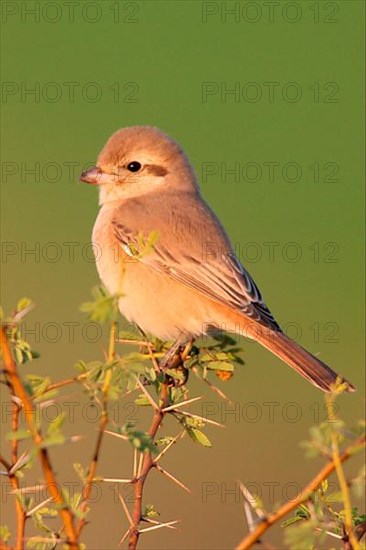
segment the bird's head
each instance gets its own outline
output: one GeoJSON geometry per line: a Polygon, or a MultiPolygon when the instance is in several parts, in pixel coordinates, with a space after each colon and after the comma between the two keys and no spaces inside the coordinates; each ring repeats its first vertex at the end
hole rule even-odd
{"type": "Polygon", "coordinates": [[[178,144],[157,128],[145,126],[134,126],[121,129],[114,133],[108,140],[99,155],[96,166],[82,173],[79,180],[100,186],[100,203],[103,204],[110,201],[139,196],[156,191],[176,191],[197,192],[198,189],[194,172],[185,154],[178,144]]]}

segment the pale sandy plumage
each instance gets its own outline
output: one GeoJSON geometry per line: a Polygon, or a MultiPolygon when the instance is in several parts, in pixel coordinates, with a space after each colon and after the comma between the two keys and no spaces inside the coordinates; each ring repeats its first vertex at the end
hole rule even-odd
{"type": "Polygon", "coordinates": [[[329,367],[284,335],[265,304],[253,280],[237,259],[222,225],[202,198],[193,169],[179,145],[157,128],[137,126],[119,130],[109,139],[99,155],[97,166],[81,175],[81,180],[99,185],[101,207],[93,231],[92,239],[98,252],[96,260],[99,275],[109,292],[123,294],[119,302],[120,310],[127,319],[134,322],[143,330],[165,340],[196,337],[213,329],[239,333],[258,341],[319,388],[327,391],[338,376],[329,367]],[[145,246],[152,234],[158,234],[153,247],[145,246]]]}

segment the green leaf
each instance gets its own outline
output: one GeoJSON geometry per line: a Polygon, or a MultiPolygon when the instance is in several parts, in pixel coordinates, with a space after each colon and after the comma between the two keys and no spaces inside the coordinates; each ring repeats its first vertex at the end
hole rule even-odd
{"type": "Polygon", "coordinates": [[[120,330],[118,335],[119,339],[126,340],[127,340],[132,343],[136,341],[145,340],[145,336],[139,331],[138,327],[133,326],[129,329],[122,329],[120,330]]]}
{"type": "Polygon", "coordinates": [[[321,482],[320,488],[323,493],[326,493],[328,489],[328,479],[326,479],[321,482]]]}
{"type": "Polygon", "coordinates": [[[156,231],[152,231],[146,239],[142,232],[140,232],[137,237],[137,243],[129,243],[129,247],[133,255],[138,259],[143,257],[150,253],[153,249],[159,238],[159,233],[156,231]]]}
{"type": "Polygon", "coordinates": [[[129,439],[133,446],[141,452],[145,452],[148,451],[156,453],[156,448],[153,444],[152,439],[147,433],[138,431],[133,432],[129,433],[129,439]]]}
{"type": "Polygon", "coordinates": [[[164,436],[166,437],[162,437],[156,440],[155,441],[155,445],[158,446],[166,446],[175,438],[172,436],[164,436]]]}
{"type": "Polygon", "coordinates": [[[31,396],[39,396],[43,395],[46,391],[51,382],[50,377],[43,377],[33,374],[28,374],[26,378],[27,388],[30,389],[31,396]]]}
{"type": "Polygon", "coordinates": [[[366,515],[364,514],[359,514],[357,510],[357,507],[353,507],[353,518],[354,526],[360,525],[366,521],[366,515]]]}
{"type": "Polygon", "coordinates": [[[41,446],[41,448],[47,448],[51,446],[58,445],[62,445],[65,441],[65,436],[59,431],[58,431],[54,433],[45,437],[43,442],[41,446]]]}
{"type": "Polygon", "coordinates": [[[209,439],[204,432],[203,432],[197,428],[188,428],[186,431],[193,441],[197,442],[206,447],[212,447],[212,445],[209,439]]]}
{"type": "Polygon", "coordinates": [[[6,438],[9,440],[21,440],[29,438],[31,435],[30,431],[28,430],[16,430],[18,431],[13,431],[6,434],[6,438]]]}
{"type": "Polygon", "coordinates": [[[135,400],[135,404],[136,404],[140,406],[151,406],[151,404],[149,400],[148,399],[145,394],[140,394],[135,400]]]}
{"type": "Polygon", "coordinates": [[[87,371],[87,365],[85,361],[81,360],[80,360],[73,366],[81,373],[83,373],[87,371]]]}
{"type": "Polygon", "coordinates": [[[43,531],[48,534],[52,535],[53,531],[52,529],[47,526],[44,522],[44,517],[42,516],[49,516],[52,518],[56,516],[57,516],[57,510],[50,508],[44,507],[32,513],[32,518],[36,527],[41,531],[43,531]]]}
{"type": "Polygon", "coordinates": [[[42,394],[38,396],[33,398],[33,402],[36,403],[42,403],[43,401],[47,401],[52,399],[58,395],[58,391],[57,389],[53,389],[49,391],[46,391],[42,394]]]}
{"type": "Polygon", "coordinates": [[[16,309],[18,313],[19,312],[25,309],[31,305],[32,303],[32,301],[30,299],[26,298],[22,298],[18,301],[16,309]]]}
{"type": "Polygon", "coordinates": [[[157,377],[156,371],[155,370],[153,366],[150,367],[148,366],[145,367],[144,375],[148,382],[152,383],[156,381],[157,377]]]}
{"type": "Polygon", "coordinates": [[[199,361],[202,362],[208,362],[213,360],[213,356],[211,354],[205,353],[200,353],[199,356],[199,361]]]}
{"type": "Polygon", "coordinates": [[[230,358],[230,354],[229,354],[225,352],[219,352],[215,354],[217,360],[222,361],[224,361],[230,358]]]}
{"type": "Polygon", "coordinates": [[[339,503],[343,502],[343,498],[341,490],[336,492],[333,492],[328,495],[325,495],[324,498],[324,503],[328,504],[335,503],[339,503]]]}
{"type": "Polygon", "coordinates": [[[293,524],[299,521],[302,521],[304,518],[298,516],[294,516],[290,518],[281,523],[281,527],[283,528],[288,527],[288,526],[293,524]]]}
{"type": "Polygon", "coordinates": [[[284,532],[285,533],[284,537],[286,545],[292,550],[299,550],[301,547],[301,550],[313,550],[315,538],[316,538],[315,532],[315,528],[319,526],[318,521],[309,520],[302,522],[302,524],[288,527],[284,532]]]}
{"type": "Polygon", "coordinates": [[[175,368],[177,369],[165,369],[165,371],[163,371],[173,379],[182,382],[184,382],[186,378],[186,375],[183,369],[175,368]]]}
{"type": "Polygon", "coordinates": [[[222,361],[212,361],[207,364],[207,368],[210,370],[218,370],[230,372],[233,372],[235,368],[233,364],[228,362],[222,361]]]}
{"type": "Polygon", "coordinates": [[[113,321],[117,318],[118,312],[118,300],[121,296],[111,296],[105,288],[101,285],[93,288],[92,293],[95,301],[83,303],[80,307],[80,311],[85,312],[90,320],[103,324],[107,321],[113,321]]]}
{"type": "Polygon", "coordinates": [[[5,543],[9,540],[11,535],[9,530],[7,526],[5,525],[1,526],[0,527],[0,539],[5,543]]]}
{"type": "Polygon", "coordinates": [[[228,345],[235,345],[236,341],[233,337],[228,334],[224,332],[218,332],[220,333],[213,334],[212,337],[213,339],[221,344],[222,348],[228,345]]]}
{"type": "Polygon", "coordinates": [[[73,466],[74,470],[78,476],[84,484],[87,480],[87,472],[82,466],[80,463],[74,463],[73,466]]]}
{"type": "Polygon", "coordinates": [[[38,536],[34,536],[29,538],[26,543],[26,548],[29,548],[37,550],[53,550],[55,547],[57,543],[57,539],[55,535],[51,532],[49,532],[47,536],[47,538],[53,538],[55,542],[46,542],[42,541],[43,537],[38,536]]]}
{"type": "Polygon", "coordinates": [[[191,357],[185,361],[184,362],[184,366],[186,369],[190,369],[191,368],[199,363],[199,358],[196,356],[192,356],[194,357],[191,357]]]}
{"type": "Polygon", "coordinates": [[[16,363],[21,364],[24,362],[24,359],[22,351],[19,347],[15,347],[14,350],[14,355],[16,363]]]}
{"type": "Polygon", "coordinates": [[[295,512],[294,516],[289,518],[282,523],[280,527],[286,527],[301,520],[307,520],[311,517],[307,508],[304,504],[301,504],[295,511],[295,512]]]}
{"type": "Polygon", "coordinates": [[[57,416],[54,420],[49,423],[47,430],[47,434],[51,435],[60,430],[60,429],[64,422],[65,418],[65,414],[63,411],[61,414],[57,415],[57,416]]]}
{"type": "Polygon", "coordinates": [[[160,514],[159,512],[155,510],[154,506],[151,504],[147,504],[144,511],[143,516],[143,517],[153,519],[155,519],[160,516],[160,514]]]}
{"type": "Polygon", "coordinates": [[[122,435],[126,435],[133,446],[141,452],[145,452],[149,451],[153,454],[157,454],[157,447],[153,442],[151,437],[148,433],[140,431],[134,429],[134,424],[130,423],[125,423],[119,431],[122,435]]]}

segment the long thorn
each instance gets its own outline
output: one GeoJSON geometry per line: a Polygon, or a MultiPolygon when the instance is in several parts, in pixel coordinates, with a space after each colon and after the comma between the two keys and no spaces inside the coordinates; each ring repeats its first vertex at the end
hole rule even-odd
{"type": "Polygon", "coordinates": [[[133,457],[133,478],[135,479],[137,476],[137,454],[138,452],[136,447],[134,448],[133,457]]]}
{"type": "Polygon", "coordinates": [[[156,358],[156,356],[154,353],[154,351],[151,343],[149,342],[147,342],[148,351],[152,362],[155,370],[155,372],[159,373],[161,370],[156,358]]]}
{"type": "Polygon", "coordinates": [[[198,396],[200,397],[197,397],[184,401],[171,405],[163,409],[162,408],[163,412],[167,412],[171,410],[173,410],[185,405],[199,400],[202,399],[202,396],[198,396]]]}
{"type": "Polygon", "coordinates": [[[103,478],[98,480],[104,482],[109,482],[122,483],[127,484],[132,483],[133,480],[131,479],[112,478],[111,478],[103,478]]]}
{"type": "MultiPolygon", "coordinates": [[[[39,536],[27,537],[26,536],[24,540],[28,541],[31,540],[35,543],[38,542],[49,543],[53,543],[53,545],[55,545],[55,543],[62,542],[61,538],[57,537],[57,535],[54,537],[45,537],[39,536]]],[[[52,546],[53,549],[55,546],[52,546]]]]}
{"type": "MultiPolygon", "coordinates": [[[[142,520],[148,523],[151,523],[155,525],[160,525],[160,522],[157,521],[150,518],[143,517],[142,520]]],[[[171,529],[175,529],[176,531],[176,527],[175,527],[171,525],[166,526],[171,529]]]]}
{"type": "Polygon", "coordinates": [[[142,533],[146,532],[151,531],[165,527],[170,527],[173,525],[174,525],[180,521],[178,520],[174,520],[174,521],[163,523],[150,527],[142,529],[139,530],[139,533],[142,533]]]}
{"type": "Polygon", "coordinates": [[[178,440],[180,438],[184,437],[185,433],[186,433],[184,429],[183,431],[178,434],[174,439],[170,441],[158,455],[154,460],[155,465],[159,460],[160,460],[173,444],[175,444],[178,440]]]}
{"type": "Polygon", "coordinates": [[[199,379],[204,381],[210,388],[213,392],[217,393],[222,399],[226,401],[230,404],[232,405],[233,404],[232,400],[224,394],[224,392],[214,384],[207,378],[203,378],[199,375],[198,370],[196,367],[192,367],[192,369],[195,374],[199,379]]]}
{"type": "Polygon", "coordinates": [[[127,518],[129,522],[131,527],[134,527],[132,518],[123,498],[121,494],[119,492],[118,494],[119,498],[123,507],[127,518]]]}
{"type": "Polygon", "coordinates": [[[140,453],[138,466],[137,471],[137,478],[140,478],[141,473],[143,465],[144,454],[142,453],[140,453]]]}
{"type": "Polygon", "coordinates": [[[23,487],[10,491],[9,494],[13,494],[32,493],[43,490],[46,486],[43,484],[38,484],[40,485],[36,485],[27,487],[23,487]]]}
{"type": "Polygon", "coordinates": [[[191,493],[191,490],[174,476],[158,465],[156,463],[155,466],[160,472],[171,480],[183,489],[190,493],[191,493]]]}
{"type": "Polygon", "coordinates": [[[201,420],[204,423],[211,424],[222,428],[226,427],[224,425],[215,421],[211,420],[208,419],[195,414],[190,413],[186,411],[177,411],[178,414],[182,414],[187,416],[201,420]]]}
{"type": "Polygon", "coordinates": [[[131,528],[128,528],[127,530],[121,539],[120,538],[119,545],[122,545],[124,541],[125,541],[128,536],[130,532],[131,528]]]}
{"type": "Polygon", "coordinates": [[[21,456],[18,459],[9,472],[9,474],[14,474],[17,470],[25,465],[31,458],[31,457],[28,452],[23,452],[21,456]]]}
{"type": "Polygon", "coordinates": [[[149,343],[145,341],[136,340],[122,339],[121,340],[120,338],[115,341],[119,343],[124,343],[134,345],[143,346],[148,347],[149,343]]]}
{"type": "Polygon", "coordinates": [[[26,513],[26,517],[31,517],[37,510],[41,508],[47,503],[53,500],[53,498],[51,497],[49,497],[42,502],[37,505],[26,513]]]}
{"type": "Polygon", "coordinates": [[[259,518],[263,519],[267,516],[264,510],[258,506],[258,502],[255,498],[240,480],[239,482],[239,486],[244,498],[255,512],[259,518]]]}
{"type": "Polygon", "coordinates": [[[255,523],[253,519],[253,515],[252,510],[250,506],[247,501],[244,501],[243,505],[246,518],[249,530],[249,532],[252,532],[253,531],[255,527],[255,523]]]}
{"type": "Polygon", "coordinates": [[[158,411],[160,410],[158,405],[155,402],[149,393],[137,377],[136,376],[136,380],[140,388],[146,396],[153,408],[158,411]]]}
{"type": "Polygon", "coordinates": [[[124,440],[128,440],[128,436],[122,435],[124,434],[119,434],[116,432],[115,432],[108,430],[104,430],[104,433],[114,436],[118,438],[120,438],[124,440]]]}

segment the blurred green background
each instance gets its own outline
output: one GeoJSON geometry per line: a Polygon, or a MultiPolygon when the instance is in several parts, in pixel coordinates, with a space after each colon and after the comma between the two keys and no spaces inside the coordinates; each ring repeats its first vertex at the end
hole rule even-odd
{"type": "MultiPolygon", "coordinates": [[[[24,367],[24,373],[38,373],[59,380],[73,375],[76,359],[101,359],[105,340],[92,330],[85,334],[84,318],[78,309],[98,280],[88,244],[97,210],[96,190],[77,182],[84,165],[93,162],[108,136],[119,127],[137,124],[157,125],[181,143],[201,179],[203,194],[221,219],[238,250],[239,257],[253,275],[276,318],[300,342],[354,382],[360,391],[339,401],[341,416],[353,423],[363,412],[363,155],[363,1],[278,3],[270,8],[267,2],[220,2],[176,1],[106,2],[76,2],[73,16],[64,3],[3,2],[2,65],[2,304],[8,312],[23,295],[37,302],[25,326],[29,340],[42,355],[40,360],[24,367]],[[236,176],[227,172],[235,166],[241,173],[236,176]],[[70,323],[74,323],[74,337],[70,338],[70,323]]],[[[141,548],[230,548],[247,532],[236,480],[250,484],[269,510],[304,486],[321,462],[306,460],[299,445],[314,422],[324,417],[323,395],[257,345],[242,341],[246,365],[223,388],[235,404],[236,413],[193,380],[192,395],[204,394],[213,411],[212,418],[226,423],[226,429],[207,429],[214,445],[211,451],[185,440],[166,458],[166,467],[192,488],[192,496],[157,475],[150,476],[145,503],[153,502],[164,520],[183,519],[178,531],[155,532],[141,538],[141,548]]],[[[113,489],[103,486],[91,513],[91,524],[83,533],[88,548],[116,548],[127,524],[113,489]]],[[[96,433],[95,423],[86,421],[79,391],[71,388],[66,397],[77,405],[67,431],[86,435],[78,444],[52,449],[59,475],[66,483],[76,481],[71,462],[88,463],[96,433]]],[[[126,477],[132,466],[129,446],[106,439],[99,470],[102,476],[126,477]]],[[[1,523],[13,524],[13,507],[5,494],[1,523]]],[[[129,403],[118,408],[121,423],[137,412],[129,403]]],[[[275,529],[266,539],[281,548],[281,530],[275,529]]],[[[137,417],[146,428],[146,417],[137,417]]],[[[193,408],[199,415],[203,406],[193,408]]]]}

